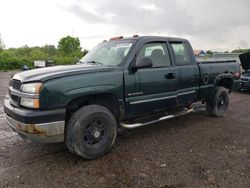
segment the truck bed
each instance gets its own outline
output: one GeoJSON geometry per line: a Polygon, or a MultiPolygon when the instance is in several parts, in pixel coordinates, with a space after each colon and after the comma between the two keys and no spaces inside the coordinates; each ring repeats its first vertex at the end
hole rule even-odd
{"type": "Polygon", "coordinates": [[[225,76],[229,77],[233,77],[235,74],[240,72],[239,66],[236,60],[220,60],[218,61],[201,61],[197,62],[198,64],[199,69],[200,73],[200,96],[204,97],[208,97],[213,94],[212,93],[213,89],[211,89],[215,86],[215,82],[218,82],[220,79],[217,78],[225,76]]]}

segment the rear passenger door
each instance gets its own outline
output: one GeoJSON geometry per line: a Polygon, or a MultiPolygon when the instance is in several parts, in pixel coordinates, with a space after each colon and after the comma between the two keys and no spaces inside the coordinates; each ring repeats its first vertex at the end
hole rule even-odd
{"type": "Polygon", "coordinates": [[[171,42],[170,43],[170,48],[172,51],[173,56],[178,72],[178,74],[176,82],[177,98],[177,102],[178,106],[182,106],[190,104],[197,99],[198,95],[199,87],[199,69],[194,59],[191,54],[193,53],[192,48],[190,44],[184,41],[173,41],[171,42]]]}

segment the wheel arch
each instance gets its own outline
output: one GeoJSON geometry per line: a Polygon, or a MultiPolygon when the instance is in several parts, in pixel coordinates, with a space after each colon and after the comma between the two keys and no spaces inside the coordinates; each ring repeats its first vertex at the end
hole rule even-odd
{"type": "Polygon", "coordinates": [[[226,74],[218,76],[215,80],[215,88],[218,87],[223,87],[229,90],[229,94],[232,91],[233,87],[233,76],[230,74],[226,74]]]}
{"type": "Polygon", "coordinates": [[[99,93],[95,94],[90,94],[76,97],[70,100],[66,105],[66,123],[73,113],[82,107],[88,105],[95,104],[103,106],[110,110],[114,115],[117,118],[115,119],[119,119],[120,115],[121,115],[120,111],[117,97],[114,94],[110,93],[99,93]]]}

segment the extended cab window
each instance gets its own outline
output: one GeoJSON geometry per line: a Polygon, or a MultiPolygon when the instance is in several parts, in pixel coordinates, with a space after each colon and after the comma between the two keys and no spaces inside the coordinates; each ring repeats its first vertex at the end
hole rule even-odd
{"type": "Polygon", "coordinates": [[[181,43],[177,42],[179,43],[171,43],[172,48],[175,56],[176,64],[177,65],[181,66],[182,65],[189,65],[191,63],[191,59],[189,53],[188,54],[188,49],[185,43],[179,42],[181,43]]]}
{"type": "Polygon", "coordinates": [[[138,56],[139,57],[149,57],[151,58],[153,63],[153,67],[167,67],[171,66],[171,64],[169,54],[165,43],[149,43],[145,45],[144,46],[141,50],[138,56]]]}

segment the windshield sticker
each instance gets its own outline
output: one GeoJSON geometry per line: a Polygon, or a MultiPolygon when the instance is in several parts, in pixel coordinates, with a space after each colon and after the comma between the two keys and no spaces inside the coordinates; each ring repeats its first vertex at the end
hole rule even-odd
{"type": "Polygon", "coordinates": [[[132,43],[120,43],[122,44],[117,44],[117,46],[115,47],[120,48],[128,48],[132,46],[132,43]]]}

